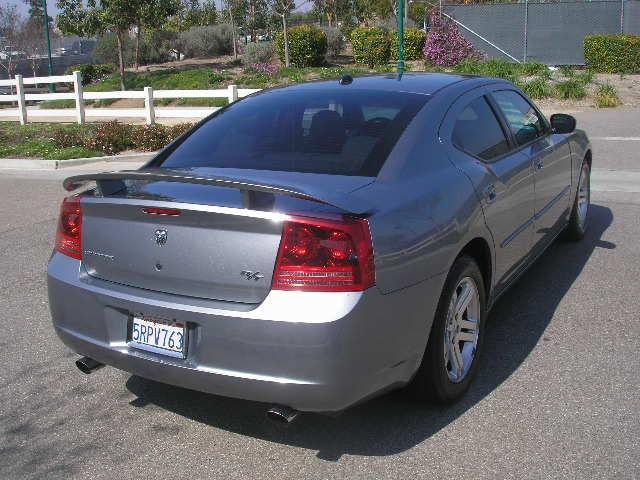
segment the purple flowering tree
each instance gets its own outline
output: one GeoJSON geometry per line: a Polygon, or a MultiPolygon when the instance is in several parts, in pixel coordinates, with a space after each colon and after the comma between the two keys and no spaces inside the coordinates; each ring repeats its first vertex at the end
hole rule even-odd
{"type": "Polygon", "coordinates": [[[423,51],[426,58],[431,64],[446,67],[454,66],[466,59],[479,59],[483,58],[482,53],[473,46],[460,32],[456,24],[450,19],[435,12],[430,15],[430,19],[432,27],[427,37],[423,51]]]}

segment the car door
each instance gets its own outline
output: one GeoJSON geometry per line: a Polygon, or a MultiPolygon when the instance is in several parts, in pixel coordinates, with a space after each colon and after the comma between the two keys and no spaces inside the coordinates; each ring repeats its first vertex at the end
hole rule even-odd
{"type": "Polygon", "coordinates": [[[530,159],[520,151],[516,150],[506,126],[487,97],[490,89],[484,88],[460,97],[451,107],[445,118],[441,130],[441,140],[446,143],[450,142],[449,152],[454,163],[465,172],[472,182],[481,202],[486,222],[493,236],[495,248],[495,272],[496,286],[499,291],[519,268],[531,250],[533,238],[534,192],[534,181],[530,159]]]}
{"type": "Polygon", "coordinates": [[[562,135],[553,135],[546,119],[531,103],[515,90],[496,90],[491,95],[503,115],[512,136],[513,141],[523,154],[531,159],[534,172],[535,195],[534,246],[543,247],[555,238],[565,223],[569,207],[571,176],[571,156],[569,146],[562,135]]]}

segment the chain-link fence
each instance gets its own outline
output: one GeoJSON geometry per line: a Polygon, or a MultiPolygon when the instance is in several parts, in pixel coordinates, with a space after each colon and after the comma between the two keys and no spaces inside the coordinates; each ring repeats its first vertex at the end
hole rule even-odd
{"type": "Polygon", "coordinates": [[[584,65],[583,42],[586,35],[600,33],[625,33],[640,34],[640,0],[559,1],[555,2],[537,0],[533,1],[524,0],[514,3],[450,4],[442,5],[442,12],[455,20],[463,34],[477,47],[486,53],[488,57],[505,58],[520,61],[539,61],[551,65],[571,64],[584,65]]]}

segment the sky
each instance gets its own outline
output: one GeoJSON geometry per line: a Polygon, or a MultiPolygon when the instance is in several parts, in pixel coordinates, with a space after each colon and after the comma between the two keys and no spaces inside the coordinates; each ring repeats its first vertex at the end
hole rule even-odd
{"type": "MultiPolygon", "coordinates": [[[[4,5],[11,4],[17,5],[19,10],[22,14],[26,15],[28,11],[28,7],[23,0],[0,0],[0,4],[4,5]]],[[[310,9],[311,5],[311,0],[295,0],[296,6],[297,6],[296,10],[301,11],[306,11],[310,9]]],[[[47,0],[47,4],[49,15],[55,17],[56,14],[57,16],[58,10],[56,6],[57,0],[47,0]]],[[[222,4],[222,0],[216,0],[216,6],[220,9],[222,4]]]]}

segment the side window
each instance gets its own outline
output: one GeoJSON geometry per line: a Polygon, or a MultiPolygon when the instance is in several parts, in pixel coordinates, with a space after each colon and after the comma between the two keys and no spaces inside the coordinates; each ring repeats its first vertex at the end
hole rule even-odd
{"type": "Polygon", "coordinates": [[[523,145],[545,134],[546,126],[544,121],[529,102],[517,92],[510,90],[495,91],[491,94],[506,118],[510,129],[513,134],[518,145],[523,145]]]}
{"type": "Polygon", "coordinates": [[[490,160],[508,152],[509,146],[507,139],[493,111],[484,97],[480,97],[472,102],[457,116],[453,131],[452,142],[461,150],[485,160],[490,160]]]}

